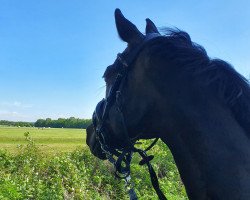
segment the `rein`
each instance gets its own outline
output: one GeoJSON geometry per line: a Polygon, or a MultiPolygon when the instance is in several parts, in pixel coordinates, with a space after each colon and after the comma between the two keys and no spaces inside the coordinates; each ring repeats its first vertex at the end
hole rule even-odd
{"type": "Polygon", "coordinates": [[[118,73],[114,83],[111,88],[107,98],[99,102],[96,107],[95,111],[93,115],[93,122],[95,129],[96,133],[96,137],[99,142],[101,146],[102,151],[106,154],[107,159],[112,163],[115,169],[115,175],[117,178],[124,179],[126,184],[130,198],[130,200],[138,200],[137,196],[133,188],[133,184],[131,181],[130,170],[130,166],[132,158],[133,153],[138,153],[142,158],[138,165],[142,165],[146,164],[148,168],[150,174],[151,182],[160,200],[167,200],[163,193],[160,189],[158,179],[156,174],[150,162],[154,156],[151,155],[147,156],[147,151],[151,149],[155,145],[159,138],[156,138],[151,145],[144,150],[135,147],[136,139],[130,139],[122,110],[121,99],[121,95],[120,88],[121,90],[122,81],[126,78],[129,68],[139,53],[148,41],[160,36],[159,34],[149,34],[142,43],[136,48],[132,50],[129,57],[125,60],[120,53],[117,56],[117,61],[122,67],[121,71],[118,73]],[[105,126],[105,121],[108,117],[109,109],[110,111],[111,106],[115,106],[119,114],[120,122],[121,120],[122,126],[123,140],[125,144],[123,148],[114,148],[110,143],[110,137],[107,130],[105,126]]]}

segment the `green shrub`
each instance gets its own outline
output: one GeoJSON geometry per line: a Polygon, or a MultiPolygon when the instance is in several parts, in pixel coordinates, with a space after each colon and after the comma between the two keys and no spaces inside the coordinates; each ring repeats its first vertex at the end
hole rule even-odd
{"type": "MultiPolygon", "coordinates": [[[[59,200],[62,199],[92,199],[100,200],[107,199],[129,199],[124,188],[124,182],[113,178],[114,171],[111,165],[106,161],[102,161],[94,157],[87,148],[77,149],[73,152],[53,155],[49,157],[41,152],[30,137],[28,131],[25,134],[27,144],[19,147],[17,155],[10,155],[8,152],[0,150],[0,199],[19,199],[59,200]]],[[[158,174],[161,188],[168,198],[173,200],[178,199],[187,199],[184,188],[180,179],[171,154],[163,143],[159,142],[150,152],[156,156],[152,163],[154,168],[158,174]]],[[[135,189],[139,199],[158,199],[151,185],[150,178],[146,166],[139,166],[138,163],[140,159],[136,154],[132,161],[131,172],[132,180],[135,185],[135,189]]],[[[142,146],[146,146],[150,142],[146,141],[142,146]]]]}

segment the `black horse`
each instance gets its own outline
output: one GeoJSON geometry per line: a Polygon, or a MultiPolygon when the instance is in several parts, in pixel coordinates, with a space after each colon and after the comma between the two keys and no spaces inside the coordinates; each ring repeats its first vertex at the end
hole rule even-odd
{"type": "Polygon", "coordinates": [[[169,29],[164,35],[160,35],[153,22],[147,19],[146,34],[142,34],[135,26],[123,16],[118,8],[115,12],[116,27],[120,38],[128,44],[127,48],[118,57],[114,64],[108,66],[104,74],[106,85],[106,99],[96,106],[104,112],[105,116],[94,116],[94,124],[87,129],[87,142],[93,154],[102,159],[107,159],[100,144],[100,136],[96,137],[98,123],[105,127],[110,145],[116,148],[129,146],[131,141],[142,138],[160,138],[170,148],[190,199],[219,199],[232,200],[239,199],[250,200],[250,87],[248,81],[238,73],[226,62],[218,59],[210,59],[203,47],[194,43],[186,32],[169,29]],[[117,99],[104,103],[115,91],[119,91],[119,104],[117,99]],[[124,133],[124,125],[128,133],[124,133]],[[126,67],[126,75],[121,77],[124,73],[126,67]],[[116,80],[121,79],[118,85],[116,80]]]}

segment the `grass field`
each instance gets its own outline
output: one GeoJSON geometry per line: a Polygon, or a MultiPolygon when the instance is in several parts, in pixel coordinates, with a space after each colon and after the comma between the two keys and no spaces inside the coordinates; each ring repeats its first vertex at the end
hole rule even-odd
{"type": "MultiPolygon", "coordinates": [[[[110,163],[98,159],[91,154],[85,142],[86,136],[85,130],[79,129],[48,129],[26,128],[0,127],[0,200],[31,200],[35,199],[44,200],[127,200],[128,196],[124,188],[124,182],[114,178],[114,170],[110,163]]],[[[162,191],[166,194],[169,200],[188,200],[172,156],[169,150],[163,142],[159,141],[149,152],[156,157],[151,162],[158,176],[162,191]]],[[[131,165],[131,174],[135,189],[139,199],[148,199],[156,200],[158,199],[152,187],[147,168],[139,165],[140,157],[134,154],[131,165]]],[[[151,141],[142,141],[141,148],[147,147],[151,141]]]]}
{"type": "Polygon", "coordinates": [[[86,135],[86,131],[82,129],[78,129],[48,128],[41,129],[35,128],[20,127],[22,128],[12,127],[0,127],[0,149],[5,149],[11,153],[15,153],[18,151],[18,147],[27,143],[25,139],[24,133],[29,131],[30,136],[38,147],[45,153],[51,154],[52,153],[69,152],[74,150],[79,146],[83,147],[86,143],[85,141],[86,135]]]}

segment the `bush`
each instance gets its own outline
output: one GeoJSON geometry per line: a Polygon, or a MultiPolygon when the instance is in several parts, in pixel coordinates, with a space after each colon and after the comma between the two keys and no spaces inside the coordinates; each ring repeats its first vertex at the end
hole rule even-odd
{"type": "MultiPolygon", "coordinates": [[[[124,182],[116,179],[112,176],[114,172],[112,166],[106,161],[102,161],[92,156],[87,148],[77,149],[73,152],[54,155],[49,158],[38,149],[30,137],[28,131],[25,134],[27,145],[19,147],[19,152],[15,155],[10,155],[8,152],[0,150],[0,199],[42,199],[46,200],[74,199],[78,200],[83,199],[101,199],[128,199],[127,193],[124,189],[124,182]]],[[[184,188],[179,178],[174,162],[168,149],[160,142],[151,152],[156,155],[153,164],[154,168],[158,174],[161,188],[169,199],[187,199],[184,188]]],[[[151,185],[150,179],[146,167],[138,166],[139,156],[134,156],[131,168],[133,181],[135,184],[135,189],[139,199],[158,199],[151,185]]],[[[144,146],[149,143],[148,141],[144,146]]]]}

